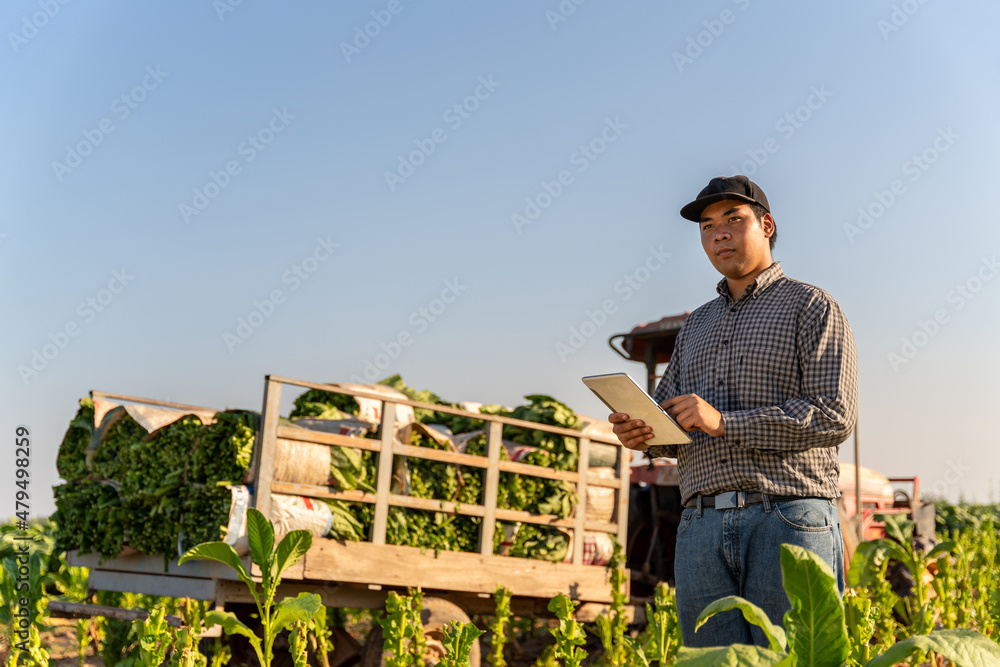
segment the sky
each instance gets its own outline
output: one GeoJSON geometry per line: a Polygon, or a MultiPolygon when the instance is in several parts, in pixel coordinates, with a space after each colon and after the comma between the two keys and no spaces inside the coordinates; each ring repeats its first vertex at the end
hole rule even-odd
{"type": "MultiPolygon", "coordinates": [[[[585,415],[608,412],[579,380],[584,375],[626,371],[641,382],[643,367],[616,356],[606,340],[639,324],[693,309],[714,298],[718,276],[700,247],[696,227],[677,214],[712,177],[746,173],[766,192],[780,237],[773,252],[787,276],[822,287],[838,300],[854,332],[860,368],[859,437],[862,463],[889,476],[920,475],[923,493],[983,502],[1000,497],[1000,362],[995,341],[1000,319],[999,228],[987,197],[999,165],[1000,50],[994,40],[1000,5],[985,2],[857,1],[836,3],[555,0],[527,3],[385,0],[351,3],[238,1],[81,3],[67,0],[10,0],[0,11],[0,268],[5,289],[0,292],[0,426],[13,459],[17,426],[30,430],[30,513],[51,513],[57,447],[81,397],[94,390],[212,407],[260,409],[265,374],[318,382],[375,380],[398,372],[410,385],[452,400],[517,405],[525,394],[549,393],[585,415]]],[[[12,461],[0,497],[0,515],[15,513],[12,461]]],[[[851,439],[841,449],[842,461],[854,460],[851,439]]]]}

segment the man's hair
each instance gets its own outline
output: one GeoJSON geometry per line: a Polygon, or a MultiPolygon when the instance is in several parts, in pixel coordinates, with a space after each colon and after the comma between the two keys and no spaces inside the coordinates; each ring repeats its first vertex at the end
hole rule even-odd
{"type": "MultiPolygon", "coordinates": [[[[762,225],[762,219],[765,214],[769,213],[761,204],[755,203],[748,204],[756,216],[759,223],[762,225]]],[[[769,238],[769,246],[773,251],[777,236],[776,224],[772,234],[769,238]]]]}

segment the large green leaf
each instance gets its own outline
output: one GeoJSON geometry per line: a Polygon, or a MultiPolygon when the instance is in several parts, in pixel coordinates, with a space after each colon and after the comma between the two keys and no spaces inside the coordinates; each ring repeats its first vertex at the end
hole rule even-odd
{"type": "Polygon", "coordinates": [[[258,647],[260,646],[260,639],[250,628],[245,625],[231,612],[212,610],[206,613],[204,619],[206,628],[210,628],[215,625],[220,625],[227,634],[239,634],[246,637],[254,644],[258,647]]]}
{"type": "Polygon", "coordinates": [[[295,622],[307,623],[323,604],[320,596],[314,593],[301,592],[296,598],[286,598],[276,605],[271,628],[275,635],[295,622]]]}
{"type": "Polygon", "coordinates": [[[262,572],[269,570],[270,560],[274,544],[274,533],[273,526],[260,511],[250,507],[247,512],[247,531],[252,560],[258,565],[262,572]]]}
{"type": "Polygon", "coordinates": [[[785,623],[790,651],[796,658],[798,667],[840,667],[849,655],[849,645],[844,616],[844,609],[834,574],[826,563],[809,550],[796,545],[782,544],[781,549],[781,563],[784,587],[793,607],[785,614],[785,623]]]}
{"type": "Polygon", "coordinates": [[[274,563],[275,571],[274,575],[275,579],[279,578],[286,570],[300,560],[311,547],[312,533],[307,530],[294,530],[285,535],[278,545],[275,555],[274,563]]]}
{"type": "Polygon", "coordinates": [[[469,664],[469,659],[474,642],[485,632],[480,630],[472,623],[465,624],[455,621],[447,624],[444,630],[443,644],[446,652],[442,665],[453,666],[457,667],[469,664]]]}
{"type": "Polygon", "coordinates": [[[891,667],[919,651],[931,651],[944,657],[958,667],[995,667],[1000,664],[1000,646],[987,637],[974,630],[966,629],[935,631],[929,635],[911,637],[896,644],[883,653],[866,663],[865,667],[891,667]]]}
{"type": "Polygon", "coordinates": [[[239,557],[229,544],[222,542],[209,542],[197,545],[181,556],[178,562],[182,564],[190,560],[199,559],[213,560],[227,565],[235,571],[240,579],[255,593],[256,585],[244,567],[239,557]]]}
{"type": "Polygon", "coordinates": [[[564,618],[571,617],[576,607],[576,606],[566,594],[559,594],[549,600],[547,607],[548,611],[554,613],[557,617],[564,618]]]}
{"type": "Polygon", "coordinates": [[[850,560],[850,566],[847,573],[847,585],[851,587],[866,586],[871,584],[874,572],[878,569],[886,556],[886,552],[882,545],[883,540],[864,541],[859,544],[850,560]]]}
{"type": "Polygon", "coordinates": [[[638,667],[650,667],[650,659],[646,654],[645,649],[639,639],[635,639],[625,634],[623,638],[624,645],[631,659],[632,664],[638,667]]]}
{"type": "Polygon", "coordinates": [[[931,551],[927,555],[927,559],[931,560],[942,554],[954,552],[957,547],[957,542],[954,540],[949,540],[940,543],[933,547],[931,551]]]}
{"type": "Polygon", "coordinates": [[[778,653],[762,647],[737,644],[726,647],[720,647],[695,649],[685,647],[679,648],[676,667],[775,667],[793,664],[789,655],[778,653]]]}
{"type": "Polygon", "coordinates": [[[708,619],[716,614],[734,609],[741,611],[746,621],[761,628],[769,640],[769,648],[774,651],[783,652],[786,648],[786,637],[784,629],[772,623],[765,612],[757,606],[738,596],[728,596],[712,603],[703,610],[697,620],[695,630],[697,631],[708,619]]]}
{"type": "Polygon", "coordinates": [[[848,587],[866,586],[871,584],[875,573],[886,558],[896,559],[906,564],[909,569],[913,567],[912,558],[901,545],[892,540],[884,539],[879,539],[860,543],[851,559],[851,563],[846,577],[848,587]]]}
{"type": "Polygon", "coordinates": [[[899,543],[906,545],[911,543],[913,532],[913,523],[905,519],[901,519],[899,515],[891,514],[880,514],[874,515],[874,519],[883,523],[885,533],[899,543]]]}

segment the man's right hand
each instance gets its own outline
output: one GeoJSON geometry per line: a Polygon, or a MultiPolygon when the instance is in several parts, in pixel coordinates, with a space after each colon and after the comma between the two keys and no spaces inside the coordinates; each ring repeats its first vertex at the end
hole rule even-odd
{"type": "Polygon", "coordinates": [[[614,413],[609,416],[609,422],[613,424],[613,430],[623,446],[633,450],[644,451],[648,446],[645,442],[653,437],[652,429],[641,420],[630,420],[628,415],[624,413],[614,413]]]}

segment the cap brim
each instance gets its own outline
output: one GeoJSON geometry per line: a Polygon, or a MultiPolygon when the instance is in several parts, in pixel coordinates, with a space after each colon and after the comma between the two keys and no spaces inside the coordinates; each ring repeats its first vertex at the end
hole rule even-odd
{"type": "Polygon", "coordinates": [[[758,203],[753,199],[743,195],[728,192],[709,195],[698,199],[684,206],[680,211],[680,215],[685,219],[696,222],[700,222],[703,210],[710,205],[722,201],[729,200],[742,201],[748,203],[758,203]]]}

